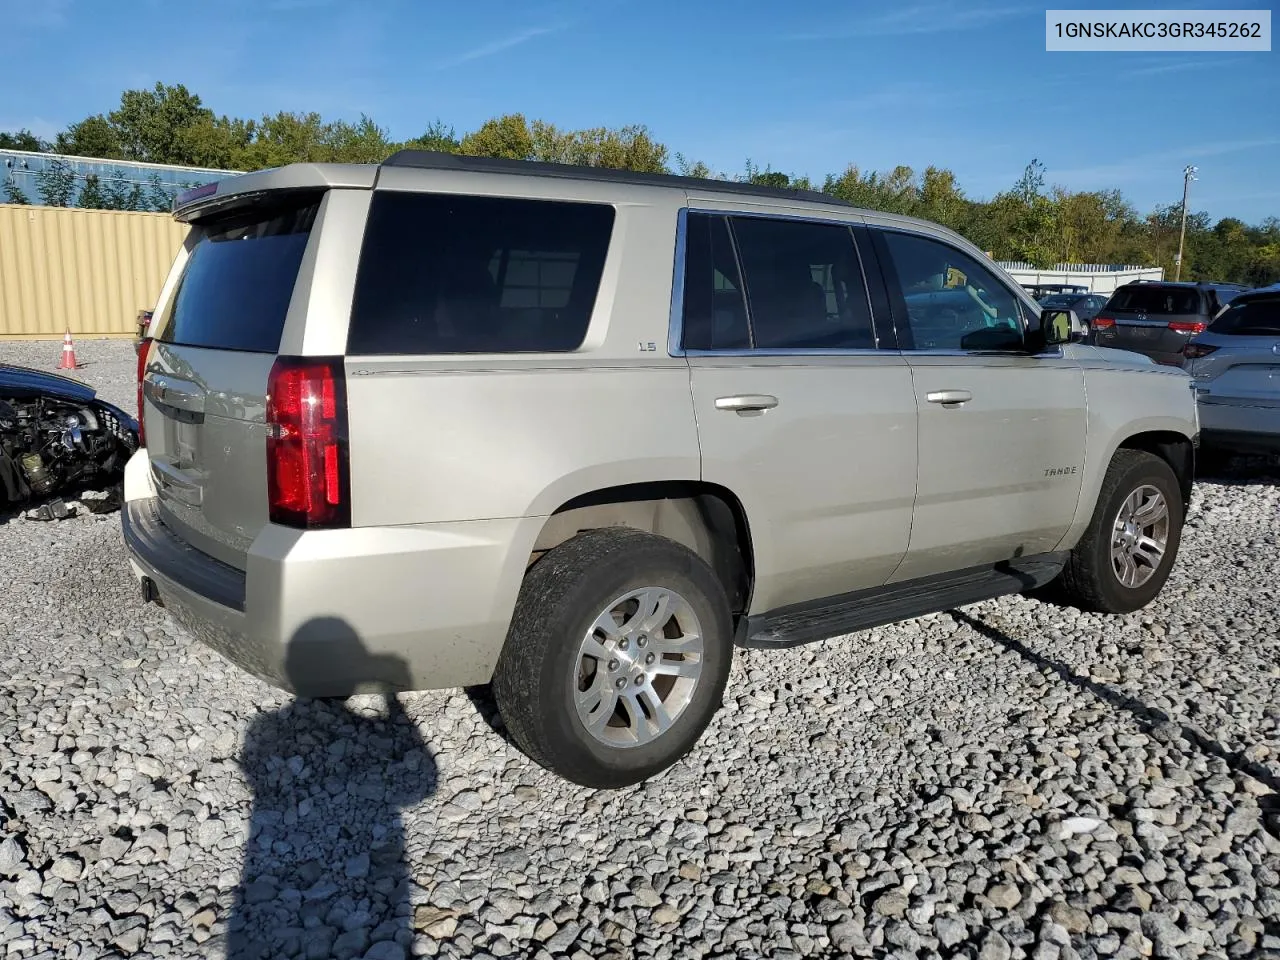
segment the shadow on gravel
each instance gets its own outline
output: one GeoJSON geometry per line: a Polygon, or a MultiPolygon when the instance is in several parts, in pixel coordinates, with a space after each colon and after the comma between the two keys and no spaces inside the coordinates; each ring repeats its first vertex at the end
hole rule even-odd
{"type": "Polygon", "coordinates": [[[325,638],[319,648],[293,643],[284,669],[296,688],[318,656],[344,665],[350,688],[333,692],[338,697],[375,687],[385,692],[385,714],[338,699],[297,699],[255,718],[247,731],[241,766],[255,794],[241,880],[226,933],[227,960],[260,960],[285,956],[406,958],[413,940],[413,916],[401,810],[434,794],[438,775],[433,756],[392,692],[410,686],[407,667],[400,659],[371,655],[345,622],[321,618],[304,625],[298,636],[325,638]]]}
{"type": "Polygon", "coordinates": [[[949,613],[954,619],[1041,668],[1050,671],[1066,682],[1090,693],[1100,700],[1131,714],[1146,733],[1161,741],[1183,738],[1201,753],[1222,759],[1233,771],[1245,773],[1274,791],[1280,792],[1280,779],[1261,765],[1250,761],[1239,753],[1232,752],[1193,728],[1179,723],[1164,712],[1107,685],[1075,673],[1065,665],[1041,654],[1000,630],[963,612],[954,610],[949,613]]]}
{"type": "Polygon", "coordinates": [[[1280,455],[1252,454],[1233,454],[1201,451],[1197,459],[1195,481],[1223,486],[1274,485],[1280,484],[1280,455]]]}
{"type": "Polygon", "coordinates": [[[493,733],[499,736],[509,745],[515,745],[502,719],[490,685],[477,685],[464,688],[465,694],[481,718],[493,733]]]}

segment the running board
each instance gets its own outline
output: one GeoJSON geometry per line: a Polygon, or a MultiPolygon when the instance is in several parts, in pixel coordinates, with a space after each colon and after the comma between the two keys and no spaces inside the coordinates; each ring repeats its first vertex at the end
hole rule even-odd
{"type": "Polygon", "coordinates": [[[1036,588],[1053,580],[1064,567],[1068,554],[1064,552],[1016,559],[992,566],[980,567],[872,588],[779,609],[739,621],[739,646],[754,648],[784,648],[822,640],[1036,588]]]}

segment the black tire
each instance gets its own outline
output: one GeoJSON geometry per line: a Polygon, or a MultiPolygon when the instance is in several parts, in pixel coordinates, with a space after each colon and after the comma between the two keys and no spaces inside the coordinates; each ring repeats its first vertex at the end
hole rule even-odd
{"type": "Polygon", "coordinates": [[[1104,478],[1092,519],[1083,537],[1075,547],[1057,584],[1063,600],[1083,610],[1113,614],[1125,614],[1138,610],[1150,603],[1161,590],[1168,577],[1176,558],[1184,520],[1184,507],[1178,479],[1166,461],[1145,451],[1122,449],[1116,452],[1104,478]],[[1169,529],[1164,553],[1150,578],[1141,585],[1130,587],[1122,583],[1112,564],[1112,541],[1115,518],[1128,497],[1145,484],[1154,487],[1162,494],[1168,507],[1169,529]]]}
{"type": "Polygon", "coordinates": [[[643,781],[678,761],[692,749],[721,703],[731,663],[733,646],[732,618],[724,589],[710,566],[688,548],[668,539],[624,527],[585,531],[547,553],[527,572],[492,683],[492,690],[506,728],[519,747],[536,763],[579,785],[596,788],[618,788],[643,781]],[[703,645],[701,673],[686,704],[667,730],[646,744],[621,747],[602,742],[587,730],[574,704],[580,645],[591,625],[614,599],[646,586],[672,590],[685,599],[699,622],[703,645]]]}

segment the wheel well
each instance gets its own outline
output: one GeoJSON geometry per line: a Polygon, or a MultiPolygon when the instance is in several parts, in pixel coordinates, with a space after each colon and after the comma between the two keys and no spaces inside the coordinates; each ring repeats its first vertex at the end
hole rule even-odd
{"type": "Polygon", "coordinates": [[[1141,450],[1157,456],[1166,461],[1177,476],[1185,508],[1190,505],[1194,472],[1194,447],[1191,440],[1182,434],[1161,431],[1138,434],[1128,438],[1120,444],[1121,448],[1141,450]]]}
{"type": "Polygon", "coordinates": [[[746,611],[750,599],[754,568],[749,529],[744,509],[736,496],[723,487],[698,481],[671,481],[625,485],[594,491],[566,502],[547,519],[536,541],[531,563],[549,550],[585,530],[613,526],[623,526],[664,536],[683,544],[707,561],[720,579],[735,615],[746,611]]]}

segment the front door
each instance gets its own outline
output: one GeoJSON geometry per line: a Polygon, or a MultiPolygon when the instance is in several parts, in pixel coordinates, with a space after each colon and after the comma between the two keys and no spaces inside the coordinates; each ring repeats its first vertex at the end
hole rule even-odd
{"type": "Polygon", "coordinates": [[[1074,519],[1084,468],[1086,413],[1083,370],[1059,351],[1031,356],[1022,347],[1029,311],[1013,291],[973,257],[941,239],[885,229],[877,246],[888,260],[886,272],[904,357],[910,365],[919,412],[919,451],[917,491],[909,549],[893,580],[905,580],[1052,551],[1074,519]]]}

